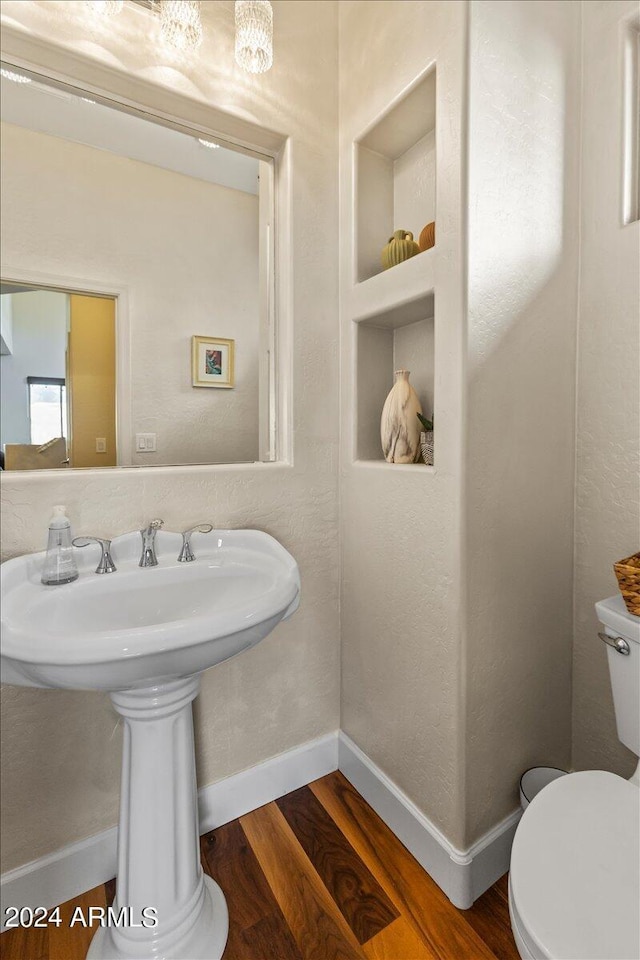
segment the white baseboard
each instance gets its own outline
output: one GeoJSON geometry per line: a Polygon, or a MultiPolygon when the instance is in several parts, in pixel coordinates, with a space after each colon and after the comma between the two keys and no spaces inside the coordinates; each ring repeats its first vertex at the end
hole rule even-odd
{"type": "Polygon", "coordinates": [[[457,850],[439,830],[391,780],[366,756],[348,736],[341,731],[339,735],[339,769],[402,842],[457,907],[466,909],[501,876],[508,870],[512,840],[521,815],[521,810],[515,811],[466,851],[457,850]]]}
{"type": "MultiPolygon", "coordinates": [[[[338,735],[337,731],[281,754],[249,769],[202,788],[198,795],[201,834],[208,832],[337,769],[338,765],[338,735]]],[[[38,906],[49,908],[62,903],[115,877],[117,861],[117,828],[113,827],[4,874],[0,880],[0,931],[4,929],[7,907],[13,906],[34,908],[38,906]]]]}
{"type": "MultiPolygon", "coordinates": [[[[511,844],[521,811],[516,811],[465,852],[457,850],[414,804],[402,792],[344,733],[334,732],[279,755],[244,771],[201,789],[198,796],[201,834],[208,832],[339,768],[342,772],[428,872],[456,906],[465,909],[508,869],[511,844]]],[[[4,927],[7,906],[52,908],[110,879],[116,875],[117,828],[113,827],[4,874],[0,881],[1,931],[4,927]]]]}
{"type": "Polygon", "coordinates": [[[337,769],[338,765],[338,730],[325,736],[304,744],[239,773],[201,789],[198,796],[200,824],[200,832],[203,834],[250,812],[337,769]]]}
{"type": "Polygon", "coordinates": [[[0,932],[4,931],[9,907],[44,907],[49,908],[62,903],[113,878],[116,874],[117,854],[117,828],[115,827],[65,847],[2,875],[0,882],[0,932]]]}

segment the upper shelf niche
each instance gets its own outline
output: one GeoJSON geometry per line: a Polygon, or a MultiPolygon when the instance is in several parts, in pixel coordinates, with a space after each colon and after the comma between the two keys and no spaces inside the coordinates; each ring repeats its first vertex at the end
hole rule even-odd
{"type": "Polygon", "coordinates": [[[356,191],[357,195],[356,254],[356,280],[362,282],[382,272],[381,251],[395,229],[412,230],[416,242],[423,227],[435,218],[436,186],[436,155],[435,132],[436,108],[436,72],[435,67],[425,76],[376,123],[361,140],[356,142],[356,191]]]}

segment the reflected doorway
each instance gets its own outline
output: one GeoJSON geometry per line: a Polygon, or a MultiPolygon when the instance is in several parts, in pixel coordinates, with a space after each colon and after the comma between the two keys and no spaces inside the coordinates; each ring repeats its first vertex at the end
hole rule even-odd
{"type": "Polygon", "coordinates": [[[116,399],[116,298],[4,283],[1,288],[0,387],[1,391],[0,432],[3,465],[5,470],[26,470],[74,467],[116,466],[117,461],[116,399]]]}

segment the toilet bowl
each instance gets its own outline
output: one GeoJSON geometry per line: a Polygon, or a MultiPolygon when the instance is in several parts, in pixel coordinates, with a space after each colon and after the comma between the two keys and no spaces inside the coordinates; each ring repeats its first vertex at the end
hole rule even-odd
{"type": "MultiPolygon", "coordinates": [[[[513,841],[509,879],[509,907],[513,934],[521,959],[531,960],[638,960],[640,953],[640,764],[630,781],[601,769],[574,773],[556,779],[541,790],[524,812],[513,841]]],[[[603,625],[615,707],[618,736],[636,755],[640,754],[640,618],[628,614],[620,596],[596,604],[597,614],[603,625]]]]}
{"type": "Polygon", "coordinates": [[[640,956],[640,789],[617,775],[602,771],[587,771],[568,775],[552,782],[529,805],[517,830],[512,850],[509,883],[509,899],[512,927],[520,955],[528,960],[637,960],[640,956]]]}

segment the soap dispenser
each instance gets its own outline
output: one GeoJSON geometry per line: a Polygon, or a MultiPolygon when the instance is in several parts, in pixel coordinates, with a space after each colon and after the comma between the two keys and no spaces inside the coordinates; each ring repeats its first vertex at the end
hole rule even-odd
{"type": "Polygon", "coordinates": [[[60,585],[75,581],[79,575],[74,555],[72,543],[71,524],[65,513],[65,506],[55,506],[49,526],[48,542],[41,580],[44,585],[60,585]]]}

